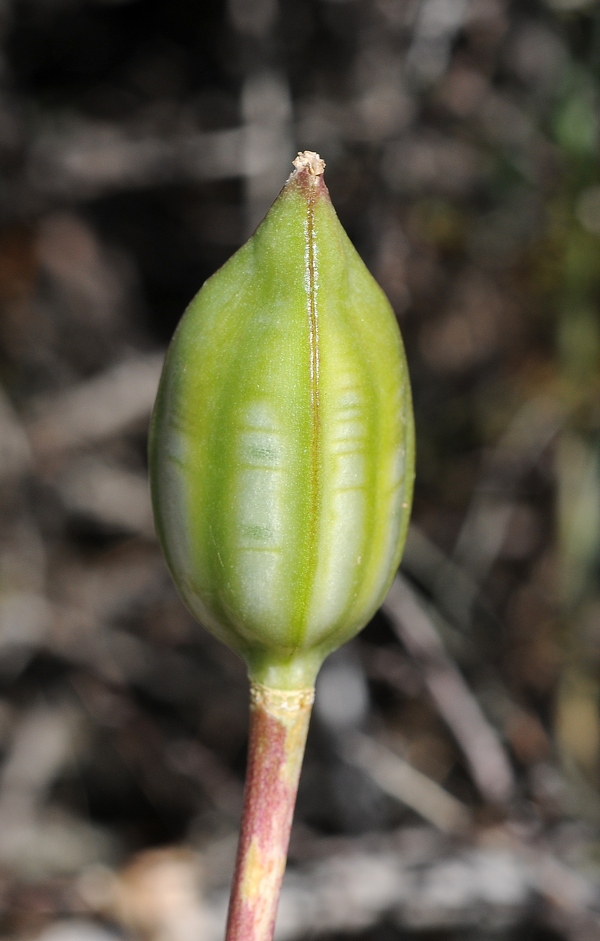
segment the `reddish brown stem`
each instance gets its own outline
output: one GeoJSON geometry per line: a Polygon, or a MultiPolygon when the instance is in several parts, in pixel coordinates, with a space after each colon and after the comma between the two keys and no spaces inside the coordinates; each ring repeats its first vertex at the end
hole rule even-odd
{"type": "Polygon", "coordinates": [[[278,690],[253,683],[251,691],[249,750],[241,831],[229,910],[226,941],[271,941],[286,861],[291,826],[310,715],[314,694],[313,690],[278,690]]]}

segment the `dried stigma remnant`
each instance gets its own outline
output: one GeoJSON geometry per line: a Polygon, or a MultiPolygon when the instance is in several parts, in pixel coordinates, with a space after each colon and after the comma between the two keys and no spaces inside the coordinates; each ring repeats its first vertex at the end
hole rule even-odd
{"type": "Polygon", "coordinates": [[[399,562],[408,526],[414,470],[414,437],[410,388],[402,342],[391,306],[350,243],[333,208],[323,176],[325,163],[316,153],[299,153],[290,177],[255,235],[204,285],[185,313],[167,354],[152,421],[150,441],[151,484],[157,531],[171,572],[186,605],[206,627],[245,658],[251,682],[251,726],[245,808],[230,914],[228,941],[267,941],[271,937],[316,674],[325,656],[362,628],[384,599],[399,562]]]}
{"type": "Polygon", "coordinates": [[[297,171],[306,170],[312,176],[323,176],[326,165],[325,161],[316,153],[308,151],[298,153],[297,157],[293,160],[293,164],[297,171]]]}

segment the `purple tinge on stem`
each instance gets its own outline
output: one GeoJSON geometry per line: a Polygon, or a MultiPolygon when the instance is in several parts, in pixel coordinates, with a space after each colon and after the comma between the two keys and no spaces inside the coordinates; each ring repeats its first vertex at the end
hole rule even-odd
{"type": "Polygon", "coordinates": [[[292,819],[314,693],[312,689],[291,691],[271,689],[254,683],[251,688],[251,710],[249,748],[242,824],[228,918],[226,941],[270,941],[273,936],[277,908],[286,860],[292,819]]]}

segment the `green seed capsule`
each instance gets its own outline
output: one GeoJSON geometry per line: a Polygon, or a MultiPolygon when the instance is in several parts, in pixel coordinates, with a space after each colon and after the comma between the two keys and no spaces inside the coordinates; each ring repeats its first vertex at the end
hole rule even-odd
{"type": "Polygon", "coordinates": [[[307,152],[295,160],[296,169],[254,235],[202,288],[183,316],[168,352],[152,420],[150,447],[151,482],[157,530],[172,575],[189,610],[215,634],[245,658],[252,679],[281,689],[310,686],[323,658],[365,625],[385,596],[398,565],[407,530],[414,472],[414,435],[409,381],[401,338],[390,305],[354,249],[339,222],[323,180],[324,162],[307,152]]]}

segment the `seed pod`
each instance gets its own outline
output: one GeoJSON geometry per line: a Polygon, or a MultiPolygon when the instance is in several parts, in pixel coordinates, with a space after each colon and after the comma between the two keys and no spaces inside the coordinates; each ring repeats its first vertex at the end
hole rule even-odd
{"type": "Polygon", "coordinates": [[[324,657],[365,625],[384,598],[399,563],[407,529],[413,482],[414,444],[410,388],[401,338],[389,303],[352,246],[335,213],[323,177],[324,161],[307,151],[294,161],[296,168],[254,236],[202,287],[182,318],[167,355],[152,422],[150,452],[152,494],[158,533],[171,573],[188,608],[203,624],[245,658],[253,680],[278,689],[310,687],[324,657]]]}

